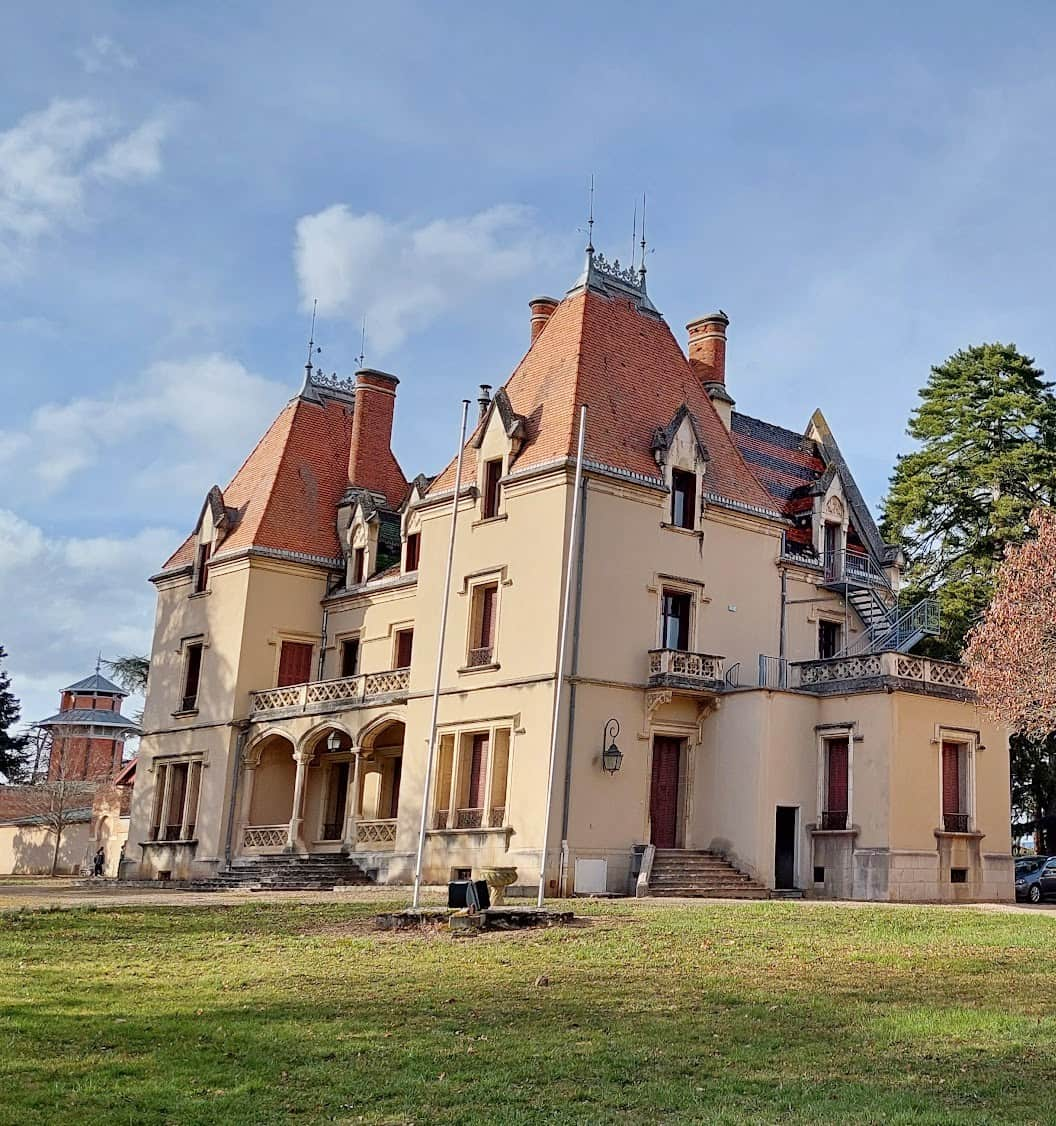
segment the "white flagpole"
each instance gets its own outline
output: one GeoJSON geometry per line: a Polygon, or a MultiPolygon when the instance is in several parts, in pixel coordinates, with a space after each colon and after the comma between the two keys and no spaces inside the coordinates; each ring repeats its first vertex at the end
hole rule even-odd
{"type": "Polygon", "coordinates": [[[428,755],[422,801],[420,826],[415,869],[412,909],[417,910],[420,905],[420,895],[424,846],[427,827],[436,744],[439,698],[441,684],[442,664],[447,623],[457,517],[461,487],[463,460],[466,435],[469,400],[463,400],[454,490],[451,512],[451,522],[446,569],[444,582],[432,705],[428,755]]]}
{"type": "Polygon", "coordinates": [[[551,819],[554,777],[558,740],[560,709],[563,696],[566,642],[574,571],[574,560],[578,529],[578,510],[582,479],[587,407],[581,405],[575,480],[568,543],[565,584],[558,650],[546,802],[541,855],[537,907],[543,908],[545,895],[545,877],[551,819]]]}

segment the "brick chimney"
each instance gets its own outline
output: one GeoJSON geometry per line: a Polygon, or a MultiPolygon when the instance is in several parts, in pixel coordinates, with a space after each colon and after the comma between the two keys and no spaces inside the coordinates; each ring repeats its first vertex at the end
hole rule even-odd
{"type": "Polygon", "coordinates": [[[533,344],[547,323],[559,303],[555,298],[540,296],[532,299],[529,303],[531,314],[530,322],[531,342],[533,344]]]}
{"type": "Polygon", "coordinates": [[[396,376],[372,369],[364,369],[357,372],[348,468],[349,483],[384,494],[391,505],[396,506],[402,501],[407,482],[391,450],[391,441],[396,391],[399,381],[396,376]]]}
{"type": "Polygon", "coordinates": [[[718,414],[728,429],[731,425],[732,410],[735,402],[726,389],[725,383],[726,351],[726,331],[729,324],[729,317],[721,311],[701,317],[687,324],[689,362],[701,380],[718,414]]]}

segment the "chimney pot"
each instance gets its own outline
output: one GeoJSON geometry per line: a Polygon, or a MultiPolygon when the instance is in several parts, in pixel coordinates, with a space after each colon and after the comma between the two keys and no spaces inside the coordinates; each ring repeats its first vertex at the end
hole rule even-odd
{"type": "Polygon", "coordinates": [[[483,419],[489,408],[491,401],[491,385],[483,384],[480,387],[480,396],[478,399],[479,412],[478,419],[483,419]]]}
{"type": "Polygon", "coordinates": [[[693,320],[686,326],[689,334],[688,347],[689,361],[704,383],[725,383],[726,331],[729,324],[729,317],[722,310],[693,320]]]}
{"type": "Polygon", "coordinates": [[[532,299],[529,303],[531,315],[530,322],[531,340],[533,344],[546,325],[559,303],[555,298],[540,296],[532,299]]]}

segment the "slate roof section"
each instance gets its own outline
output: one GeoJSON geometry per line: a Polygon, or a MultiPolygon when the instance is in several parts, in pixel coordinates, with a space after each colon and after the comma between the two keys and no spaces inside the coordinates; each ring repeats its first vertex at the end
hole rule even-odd
{"type": "Polygon", "coordinates": [[[138,725],[118,712],[102,709],[79,708],[60,712],[38,722],[36,726],[42,727],[66,725],[108,727],[120,729],[137,734],[140,730],[138,725]]]}
{"type": "MultiPolygon", "coordinates": [[[[585,286],[574,290],[561,301],[504,387],[513,411],[524,419],[524,442],[510,465],[511,472],[575,457],[579,408],[583,402],[589,406],[584,460],[657,483],[662,481],[650,447],[657,428],[665,428],[683,405],[694,415],[702,444],[710,456],[704,484],[705,492],[753,511],[776,515],[772,498],[751,472],[666,322],[621,291],[585,286]]],[[[476,430],[465,451],[462,487],[477,480],[476,430]]],[[[454,460],[432,484],[432,493],[454,486],[454,460]]]]}
{"type": "Polygon", "coordinates": [[[97,673],[95,673],[63,689],[62,691],[82,695],[89,694],[115,696],[125,698],[130,694],[125,690],[97,673]]]}

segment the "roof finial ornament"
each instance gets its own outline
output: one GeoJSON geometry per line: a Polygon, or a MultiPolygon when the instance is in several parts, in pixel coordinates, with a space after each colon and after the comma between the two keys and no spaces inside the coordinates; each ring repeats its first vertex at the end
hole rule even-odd
{"type": "Polygon", "coordinates": [[[95,668],[95,672],[97,675],[100,673],[101,667],[102,662],[101,651],[99,651],[95,668]]]}
{"type": "Polygon", "coordinates": [[[360,352],[356,359],[357,368],[362,369],[365,362],[365,337],[366,315],[365,313],[362,318],[361,331],[361,347],[360,352]]]}
{"type": "Polygon", "coordinates": [[[595,252],[592,239],[592,233],[594,222],[594,195],[595,191],[594,174],[592,173],[590,178],[589,197],[588,226],[588,243],[586,249],[588,260],[592,259],[595,252]]]}
{"type": "MultiPolygon", "coordinates": [[[[643,191],[643,214],[640,245],[641,249],[641,260],[639,270],[639,283],[642,290],[645,291],[646,281],[646,267],[645,263],[646,249],[646,193],[643,191]]],[[[633,265],[633,256],[632,258],[632,267],[633,265]]]]}

